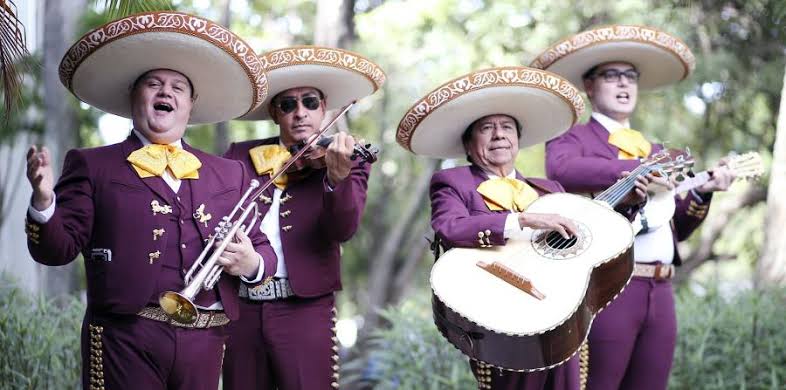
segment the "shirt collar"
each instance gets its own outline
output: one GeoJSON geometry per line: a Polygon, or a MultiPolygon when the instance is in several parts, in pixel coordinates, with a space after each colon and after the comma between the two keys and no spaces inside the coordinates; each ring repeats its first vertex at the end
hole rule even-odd
{"type": "MultiPolygon", "coordinates": [[[[484,169],[483,170],[487,175],[489,179],[494,179],[499,178],[499,176],[484,169]]],[[[511,178],[515,179],[516,177],[516,170],[512,168],[511,172],[506,175],[507,178],[511,178]]]]}
{"type": "Polygon", "coordinates": [[[630,122],[628,121],[621,123],[599,112],[592,112],[591,117],[600,123],[609,133],[613,133],[621,129],[630,128],[630,122]]]}
{"type": "MultiPolygon", "coordinates": [[[[135,129],[132,129],[133,133],[139,138],[143,145],[143,146],[147,146],[148,145],[153,143],[145,137],[142,133],[135,129]]],[[[175,141],[169,144],[169,145],[174,146],[178,148],[182,148],[182,139],[179,139],[175,141]]]]}

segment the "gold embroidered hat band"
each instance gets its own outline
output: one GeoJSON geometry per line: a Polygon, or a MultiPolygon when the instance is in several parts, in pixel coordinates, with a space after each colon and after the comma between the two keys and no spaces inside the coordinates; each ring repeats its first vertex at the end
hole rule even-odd
{"type": "Polygon", "coordinates": [[[59,71],[61,82],[80,100],[106,112],[130,118],[130,88],[137,78],[150,70],[159,69],[174,70],[188,77],[192,84],[196,97],[189,123],[213,123],[235,118],[256,109],[267,97],[267,81],[261,61],[249,45],[236,35],[220,25],[206,19],[178,12],[148,12],[130,16],[110,22],[87,33],[67,51],[61,62],[59,71]]]}
{"type": "Polygon", "coordinates": [[[240,118],[244,120],[261,120],[270,119],[269,106],[276,95],[288,89],[300,87],[312,87],[321,91],[325,96],[328,110],[337,109],[376,92],[385,82],[386,76],[382,69],[372,61],[356,53],[341,49],[318,46],[294,46],[271,51],[259,56],[269,80],[269,97],[255,110],[240,118]]]}
{"type": "Polygon", "coordinates": [[[474,121],[488,115],[505,114],[517,120],[522,129],[519,144],[522,148],[544,142],[559,135],[571,127],[584,112],[584,102],[578,89],[562,77],[546,71],[521,66],[517,67],[501,67],[479,70],[444,83],[419,100],[405,113],[398,126],[397,140],[400,145],[413,153],[436,158],[460,158],[466,155],[460,136],[474,121]]]}
{"type": "Polygon", "coordinates": [[[652,89],[675,83],[686,78],[695,68],[695,58],[688,46],[677,37],[651,27],[630,25],[612,25],[587,30],[561,40],[536,57],[530,65],[535,68],[548,70],[564,77],[581,89],[584,89],[582,77],[587,71],[600,64],[611,62],[627,62],[636,67],[640,74],[638,84],[640,89],[652,89]]]}

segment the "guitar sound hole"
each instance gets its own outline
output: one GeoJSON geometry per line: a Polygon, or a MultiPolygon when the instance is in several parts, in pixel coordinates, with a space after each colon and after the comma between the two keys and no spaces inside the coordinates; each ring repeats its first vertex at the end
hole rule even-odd
{"type": "Polygon", "coordinates": [[[557,260],[565,260],[573,258],[580,255],[588,249],[592,240],[592,235],[588,227],[578,221],[574,221],[578,229],[577,234],[566,239],[559,233],[555,231],[537,230],[533,233],[532,240],[533,249],[540,255],[546,258],[557,260]]]}
{"type": "Polygon", "coordinates": [[[568,239],[566,239],[559,233],[555,231],[551,231],[546,235],[544,239],[545,243],[549,248],[557,250],[563,250],[571,248],[576,244],[578,240],[576,236],[572,236],[568,239]]]}

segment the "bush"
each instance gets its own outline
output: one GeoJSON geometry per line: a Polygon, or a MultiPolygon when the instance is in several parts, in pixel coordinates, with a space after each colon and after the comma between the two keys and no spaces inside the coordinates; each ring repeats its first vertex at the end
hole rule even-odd
{"type": "Polygon", "coordinates": [[[679,328],[677,347],[670,383],[670,389],[786,389],[786,290],[746,291],[727,300],[716,292],[712,292],[702,297],[683,291],[678,300],[677,311],[679,328]]]}
{"type": "MultiPolygon", "coordinates": [[[[678,322],[678,342],[669,389],[786,389],[786,289],[767,292],[746,291],[730,299],[724,299],[714,291],[702,297],[682,291],[677,300],[678,322]]],[[[390,326],[375,331],[369,344],[370,350],[363,377],[376,381],[376,389],[475,389],[477,385],[469,369],[467,358],[443,339],[433,323],[430,303],[423,295],[381,313],[390,326]]],[[[359,364],[356,360],[347,366],[359,364]]]]}
{"type": "MultiPolygon", "coordinates": [[[[425,296],[382,311],[381,316],[390,326],[374,331],[371,339],[367,345],[370,349],[365,377],[376,382],[374,389],[410,389],[427,390],[450,389],[477,389],[477,384],[469,368],[468,359],[444,339],[438,331],[432,321],[430,301],[425,296]]],[[[351,362],[346,368],[352,368],[351,362]]]]}
{"type": "Polygon", "coordinates": [[[80,330],[85,307],[75,296],[58,303],[39,297],[33,297],[16,287],[7,277],[3,277],[0,289],[0,343],[2,349],[0,356],[0,386],[4,389],[68,389],[79,388],[81,364],[80,349],[80,330]]]}

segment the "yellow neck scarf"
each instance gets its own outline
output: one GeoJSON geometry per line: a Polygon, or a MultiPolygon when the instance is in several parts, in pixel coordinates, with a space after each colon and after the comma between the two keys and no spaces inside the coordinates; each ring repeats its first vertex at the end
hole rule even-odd
{"type": "Polygon", "coordinates": [[[526,183],[518,179],[505,177],[486,180],[478,186],[477,190],[483,197],[486,204],[491,211],[507,210],[517,212],[523,211],[534,201],[539,197],[538,193],[526,183]]]}
{"type": "Polygon", "coordinates": [[[641,133],[633,129],[625,128],[610,134],[608,142],[612,145],[616,146],[619,150],[618,158],[626,160],[648,157],[652,149],[651,143],[645,139],[641,133]]]}
{"type": "Polygon", "coordinates": [[[170,171],[176,179],[199,179],[198,170],[202,165],[199,159],[191,153],[183,149],[170,145],[149,144],[131,153],[127,159],[140,177],[145,178],[155,176],[161,176],[168,167],[170,171]]]}
{"type": "MultiPolygon", "coordinates": [[[[288,150],[284,147],[278,144],[264,145],[255,147],[249,150],[250,157],[258,175],[270,174],[271,176],[280,169],[283,165],[291,156],[288,150]]],[[[282,190],[287,186],[288,178],[285,172],[274,181],[274,185],[282,190]]]]}

